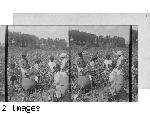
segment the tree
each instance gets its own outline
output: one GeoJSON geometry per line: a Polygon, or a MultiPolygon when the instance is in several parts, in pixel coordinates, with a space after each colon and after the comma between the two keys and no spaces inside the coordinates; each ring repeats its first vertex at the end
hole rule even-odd
{"type": "Polygon", "coordinates": [[[61,49],[63,48],[61,47],[66,48],[67,44],[66,40],[62,40],[58,38],[54,39],[50,38],[47,39],[43,38],[38,38],[38,37],[34,35],[26,34],[23,33],[23,34],[20,32],[14,32],[14,31],[12,32],[8,31],[8,45],[10,46],[12,45],[18,47],[26,47],[35,48],[46,47],[44,48],[49,47],[53,47],[51,46],[55,47],[53,46],[54,44],[56,48],[57,47],[61,49]]]}
{"type": "Polygon", "coordinates": [[[80,45],[96,46],[106,46],[108,43],[108,45],[112,45],[112,44],[116,46],[121,47],[125,46],[125,39],[121,37],[117,36],[116,36],[113,38],[112,39],[110,35],[106,35],[106,37],[101,36],[103,35],[98,36],[94,34],[90,33],[82,32],[81,30],[81,32],[78,30],[69,30],[69,34],[70,42],[71,44],[80,45]]]}

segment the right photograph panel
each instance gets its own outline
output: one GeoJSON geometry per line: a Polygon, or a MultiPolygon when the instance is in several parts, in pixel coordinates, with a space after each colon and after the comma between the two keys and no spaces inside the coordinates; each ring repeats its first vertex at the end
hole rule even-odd
{"type": "MultiPolygon", "coordinates": [[[[129,65],[129,45],[131,33],[134,33],[134,37],[136,40],[134,44],[133,51],[134,58],[132,59],[136,64],[137,54],[137,27],[132,27],[133,31],[130,31],[130,26],[70,26],[69,31],[70,52],[71,68],[71,91],[72,89],[71,97],[74,102],[129,102],[129,85],[132,89],[132,85],[134,85],[134,89],[131,90],[137,90],[137,80],[133,84],[129,84],[129,79],[129,65]]],[[[137,93],[137,91],[131,91],[134,95],[134,100],[137,93]]],[[[131,68],[135,69],[134,71],[137,71],[137,66],[135,65],[131,68]]],[[[136,76],[136,72],[134,73],[136,76]]]]}

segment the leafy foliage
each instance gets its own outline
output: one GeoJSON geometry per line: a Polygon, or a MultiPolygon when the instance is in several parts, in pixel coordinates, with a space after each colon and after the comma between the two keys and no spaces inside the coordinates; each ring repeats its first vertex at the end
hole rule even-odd
{"type": "Polygon", "coordinates": [[[65,39],[60,39],[58,38],[54,39],[50,38],[46,39],[44,38],[40,38],[34,35],[26,34],[23,33],[23,34],[20,32],[12,32],[8,31],[8,44],[9,46],[22,47],[28,47],[32,49],[48,48],[56,48],[57,46],[57,49],[67,49],[67,43],[65,39]]]}
{"type": "Polygon", "coordinates": [[[125,44],[125,39],[121,37],[117,36],[114,36],[112,39],[110,35],[106,35],[106,37],[102,36],[103,35],[98,36],[94,34],[83,32],[78,31],[80,30],[69,30],[69,36],[71,39],[70,43],[72,44],[79,45],[84,45],[97,46],[101,47],[105,46],[118,47],[123,47],[127,46],[125,44]]]}
{"type": "MultiPolygon", "coordinates": [[[[91,59],[91,55],[92,56],[96,54],[98,55],[97,67],[96,76],[96,84],[97,82],[99,86],[91,91],[87,94],[83,94],[85,95],[81,96],[77,99],[80,101],[80,100],[86,102],[107,102],[109,97],[109,95],[107,94],[109,90],[109,86],[107,84],[107,75],[109,75],[109,73],[104,73],[103,69],[103,65],[102,64],[105,59],[106,55],[106,54],[110,54],[110,55],[113,60],[113,51],[116,52],[120,50],[122,50],[124,56],[128,57],[129,52],[128,48],[118,48],[120,47],[114,48],[105,48],[95,47],[91,48],[88,48],[85,53],[83,52],[84,59],[88,65],[91,59]],[[83,96],[84,96],[84,100],[83,97],[83,96]]],[[[118,100],[120,102],[128,102],[129,85],[128,86],[129,78],[129,73],[128,64],[125,64],[123,69],[124,75],[124,83],[123,88],[124,88],[122,92],[120,92],[119,96],[116,101],[118,100]]],[[[83,50],[85,51],[82,47],[76,45],[70,45],[71,49],[71,64],[72,62],[71,71],[71,75],[75,76],[74,77],[74,82],[76,82],[77,78],[77,70],[74,63],[74,59],[77,57],[77,53],[76,55],[75,52],[79,52],[79,50],[83,50]],[[77,48],[74,48],[75,47],[77,48]]],[[[72,97],[77,93],[77,89],[74,88],[72,92],[72,97]]],[[[87,68],[86,71],[88,71],[91,69],[87,68]]],[[[127,57],[127,62],[129,62],[128,58],[127,57]]]]}

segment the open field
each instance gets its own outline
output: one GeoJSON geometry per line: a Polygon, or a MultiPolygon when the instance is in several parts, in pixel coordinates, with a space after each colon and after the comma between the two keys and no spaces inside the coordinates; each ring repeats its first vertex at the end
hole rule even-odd
{"type": "MultiPolygon", "coordinates": [[[[69,52],[69,51],[63,50],[45,50],[39,49],[35,50],[29,50],[27,56],[30,66],[33,66],[35,59],[36,52],[38,52],[42,61],[39,66],[43,69],[47,70],[47,66],[49,57],[50,55],[54,55],[56,62],[60,59],[59,56],[62,52],[70,53],[69,52]]],[[[105,48],[95,47],[93,48],[87,49],[86,51],[83,55],[86,62],[89,63],[90,60],[90,56],[95,55],[93,54],[98,53],[99,57],[99,64],[98,62],[99,68],[100,68],[101,68],[101,64],[103,61],[107,53],[109,53],[111,56],[112,59],[113,57],[114,52],[120,51],[120,49],[123,53],[123,57],[124,55],[127,59],[128,61],[129,52],[128,48],[114,48],[114,49],[107,47],[109,48],[105,48]]],[[[99,80],[100,85],[99,88],[96,88],[88,93],[89,94],[84,95],[84,99],[82,98],[77,99],[80,101],[91,102],[106,102],[108,101],[108,97],[106,94],[108,91],[108,86],[103,86],[102,74],[101,70],[99,69],[98,74],[101,79],[102,80],[99,80]]],[[[39,102],[52,102],[52,98],[51,100],[50,97],[54,90],[50,87],[49,89],[44,89],[42,94],[39,93],[30,95],[30,100],[26,100],[26,101],[39,102]]],[[[26,97],[26,95],[22,92],[24,91],[19,91],[18,85],[16,84],[15,88],[12,87],[9,81],[8,85],[9,101],[11,102],[15,101],[16,102],[20,102],[22,101],[22,97],[26,97]]],[[[12,62],[16,62],[17,65],[18,63],[18,62],[21,58],[21,48],[11,48],[13,49],[9,49],[8,54],[9,52],[8,59],[10,64],[11,60],[12,62]],[[13,59],[11,58],[12,56],[13,58],[13,59]]],[[[69,46],[71,47],[70,50],[71,57],[70,60],[72,64],[71,69],[71,73],[75,79],[73,83],[76,81],[76,70],[74,64],[74,60],[77,55],[77,53],[79,50],[79,48],[77,47],[69,46]]],[[[124,88],[120,94],[119,93],[118,98],[116,101],[128,102],[129,98],[128,97],[129,93],[128,80],[124,81],[124,88]]],[[[129,76],[128,71],[128,66],[125,66],[124,70],[125,74],[124,77],[128,77],[129,76]]],[[[76,88],[72,88],[72,92],[71,97],[72,95],[72,101],[74,95],[77,91],[76,88]]],[[[134,50],[133,51],[133,59],[137,58],[137,53],[136,49],[134,50]]],[[[15,74],[16,75],[21,75],[21,73],[18,69],[15,74]]]]}
{"type": "MultiPolygon", "coordinates": [[[[129,52],[128,48],[114,48],[114,49],[107,47],[109,48],[96,47],[92,47],[94,48],[90,48],[83,52],[86,52],[83,54],[85,62],[88,64],[90,61],[90,57],[96,54],[97,53],[99,57],[98,64],[98,69],[97,74],[99,78],[99,87],[95,89],[88,94],[84,96],[84,99],[82,99],[83,101],[88,102],[106,102],[108,101],[108,97],[106,93],[108,92],[108,90],[109,86],[104,86],[104,81],[103,79],[104,75],[102,69],[102,63],[104,60],[106,56],[106,54],[110,54],[111,58],[113,58],[114,53],[121,50],[123,52],[123,56],[125,56],[128,60],[129,52]]],[[[129,99],[128,98],[129,94],[128,81],[127,79],[125,82],[124,80],[124,88],[125,88],[119,95],[117,100],[115,101],[119,101],[128,102],[129,99]]],[[[77,56],[77,52],[81,49],[77,48],[74,47],[76,46],[70,46],[71,48],[71,60],[72,64],[74,64],[74,60],[77,56]]],[[[124,77],[128,77],[129,73],[128,75],[128,68],[126,65],[125,68],[126,66],[125,71],[126,72],[124,76],[124,77]]],[[[71,72],[74,74],[76,74],[74,69],[73,71],[75,72],[71,72]]],[[[73,69],[73,65],[72,68],[73,69]]],[[[75,69],[75,66],[74,67],[75,69]]]]}
{"type": "MultiPolygon", "coordinates": [[[[27,58],[29,62],[29,65],[32,66],[33,66],[33,65],[35,61],[35,56],[37,51],[40,56],[41,60],[40,67],[41,68],[40,71],[45,72],[47,71],[47,65],[49,61],[49,56],[53,55],[55,58],[56,64],[59,59],[59,55],[63,52],[69,53],[65,50],[61,50],[57,51],[59,50],[54,51],[50,50],[43,50],[39,49],[35,50],[36,49],[32,50],[24,49],[27,50],[28,50],[27,58]]],[[[10,102],[17,101],[15,102],[20,102],[22,101],[22,97],[27,97],[24,93],[23,91],[18,91],[18,90],[20,86],[20,84],[16,84],[15,88],[11,86],[11,82],[9,80],[9,76],[8,77],[8,88],[9,100],[10,102]]],[[[53,90],[54,89],[48,89],[50,90],[44,89],[42,93],[43,93],[41,96],[40,92],[35,95],[36,94],[33,94],[29,97],[33,97],[30,100],[30,101],[35,102],[45,102],[52,101],[48,99],[50,98],[48,98],[53,90]]],[[[18,63],[21,58],[21,53],[23,48],[12,48],[14,49],[9,49],[8,54],[8,56],[9,60],[8,58],[9,63],[16,63],[17,65],[20,63],[18,63]]],[[[16,76],[21,75],[21,72],[19,68],[17,68],[15,74],[16,76]]],[[[47,73],[44,75],[48,75],[47,73]]],[[[7,73],[9,74],[9,72],[7,73]]]]}

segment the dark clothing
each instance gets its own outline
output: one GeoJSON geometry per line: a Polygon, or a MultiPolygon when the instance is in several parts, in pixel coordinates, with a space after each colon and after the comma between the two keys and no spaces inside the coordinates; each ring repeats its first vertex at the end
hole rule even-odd
{"type": "Polygon", "coordinates": [[[79,68],[83,68],[86,67],[86,64],[83,58],[77,58],[76,63],[76,64],[79,68]]]}

